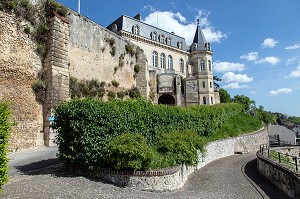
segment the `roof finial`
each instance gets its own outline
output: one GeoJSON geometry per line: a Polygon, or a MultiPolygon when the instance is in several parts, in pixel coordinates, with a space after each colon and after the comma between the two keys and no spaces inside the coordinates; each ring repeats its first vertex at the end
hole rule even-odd
{"type": "Polygon", "coordinates": [[[197,19],[197,26],[199,26],[199,19],[197,19]]]}

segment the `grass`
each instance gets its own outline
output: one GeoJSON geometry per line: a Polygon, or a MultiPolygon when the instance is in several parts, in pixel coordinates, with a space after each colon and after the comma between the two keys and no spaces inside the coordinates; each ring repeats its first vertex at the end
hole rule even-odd
{"type": "Polygon", "coordinates": [[[230,137],[236,137],[240,135],[245,133],[249,133],[261,129],[262,125],[261,121],[259,119],[252,116],[244,113],[241,113],[231,118],[224,124],[223,124],[219,130],[210,136],[208,137],[208,141],[213,141],[223,139],[230,137]]]}

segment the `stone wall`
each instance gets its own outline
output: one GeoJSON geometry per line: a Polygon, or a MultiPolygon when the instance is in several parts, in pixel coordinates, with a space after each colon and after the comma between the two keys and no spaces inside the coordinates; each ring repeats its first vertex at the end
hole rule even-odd
{"type": "Polygon", "coordinates": [[[127,88],[131,88],[132,86],[136,86],[134,74],[134,66],[137,62],[136,57],[126,53],[125,47],[128,42],[124,39],[89,19],[75,12],[70,10],[70,13],[67,17],[69,21],[70,35],[70,39],[68,47],[68,53],[70,64],[69,71],[71,76],[80,80],[84,79],[88,80],[95,79],[109,83],[113,80],[120,82],[120,87],[127,88]],[[121,54],[124,54],[124,59],[120,60],[121,54]],[[112,39],[114,43],[112,45],[111,41],[112,39]]]}
{"type": "Polygon", "coordinates": [[[293,198],[300,198],[300,181],[299,172],[298,174],[292,171],[273,161],[263,156],[258,152],[257,155],[257,167],[259,172],[268,179],[272,183],[287,194],[288,195],[293,198]]]}
{"type": "Polygon", "coordinates": [[[24,30],[25,25],[29,24],[19,18],[16,18],[14,14],[8,14],[0,11],[0,100],[8,100],[11,102],[12,116],[16,124],[13,128],[11,137],[9,143],[9,149],[13,151],[31,148],[43,145],[43,127],[42,104],[36,101],[35,94],[31,88],[32,84],[37,80],[38,74],[42,67],[42,63],[41,58],[37,55],[36,50],[37,47],[31,36],[25,33],[24,30]]]}
{"type": "Polygon", "coordinates": [[[214,160],[232,155],[236,153],[242,153],[255,152],[260,149],[260,144],[268,144],[268,133],[264,128],[258,131],[250,134],[243,135],[239,137],[222,140],[209,143],[206,147],[206,152],[203,157],[199,151],[198,156],[198,164],[196,167],[183,165],[174,170],[174,168],[170,168],[170,171],[163,170],[160,172],[150,172],[146,174],[141,174],[137,175],[133,173],[104,171],[99,172],[97,175],[103,179],[119,186],[123,186],[132,187],[142,190],[155,191],[162,191],[179,189],[183,187],[186,181],[191,174],[196,170],[201,168],[209,163],[214,160]],[[162,175],[160,174],[166,172],[166,175],[162,175]],[[240,147],[242,142],[244,147],[240,147]]]}

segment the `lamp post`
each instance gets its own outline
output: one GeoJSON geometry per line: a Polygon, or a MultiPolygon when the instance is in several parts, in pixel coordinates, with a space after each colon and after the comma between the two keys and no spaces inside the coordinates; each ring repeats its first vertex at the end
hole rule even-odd
{"type": "Polygon", "coordinates": [[[78,0],[78,12],[80,15],[80,0],[78,0]]]}

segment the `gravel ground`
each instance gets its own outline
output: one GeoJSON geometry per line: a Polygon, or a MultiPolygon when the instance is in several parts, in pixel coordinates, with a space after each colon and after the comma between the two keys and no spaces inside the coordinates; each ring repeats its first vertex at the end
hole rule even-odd
{"type": "Polygon", "coordinates": [[[270,184],[270,183],[257,173],[256,169],[255,154],[249,154],[247,155],[234,155],[214,161],[191,175],[185,186],[180,190],[169,192],[155,192],[141,191],[130,188],[117,187],[111,184],[98,180],[76,175],[74,173],[68,172],[62,170],[62,164],[57,162],[50,166],[45,164],[46,160],[29,164],[16,166],[19,171],[11,174],[9,183],[4,186],[3,198],[48,198],[52,199],[69,198],[79,199],[94,198],[104,199],[108,198],[143,199],[163,198],[182,199],[190,199],[194,198],[201,199],[216,199],[220,198],[233,199],[245,199],[266,198],[279,199],[289,198],[270,184]],[[35,168],[42,162],[45,167],[38,169],[35,168]],[[36,170],[29,170],[30,167],[36,170]]]}

